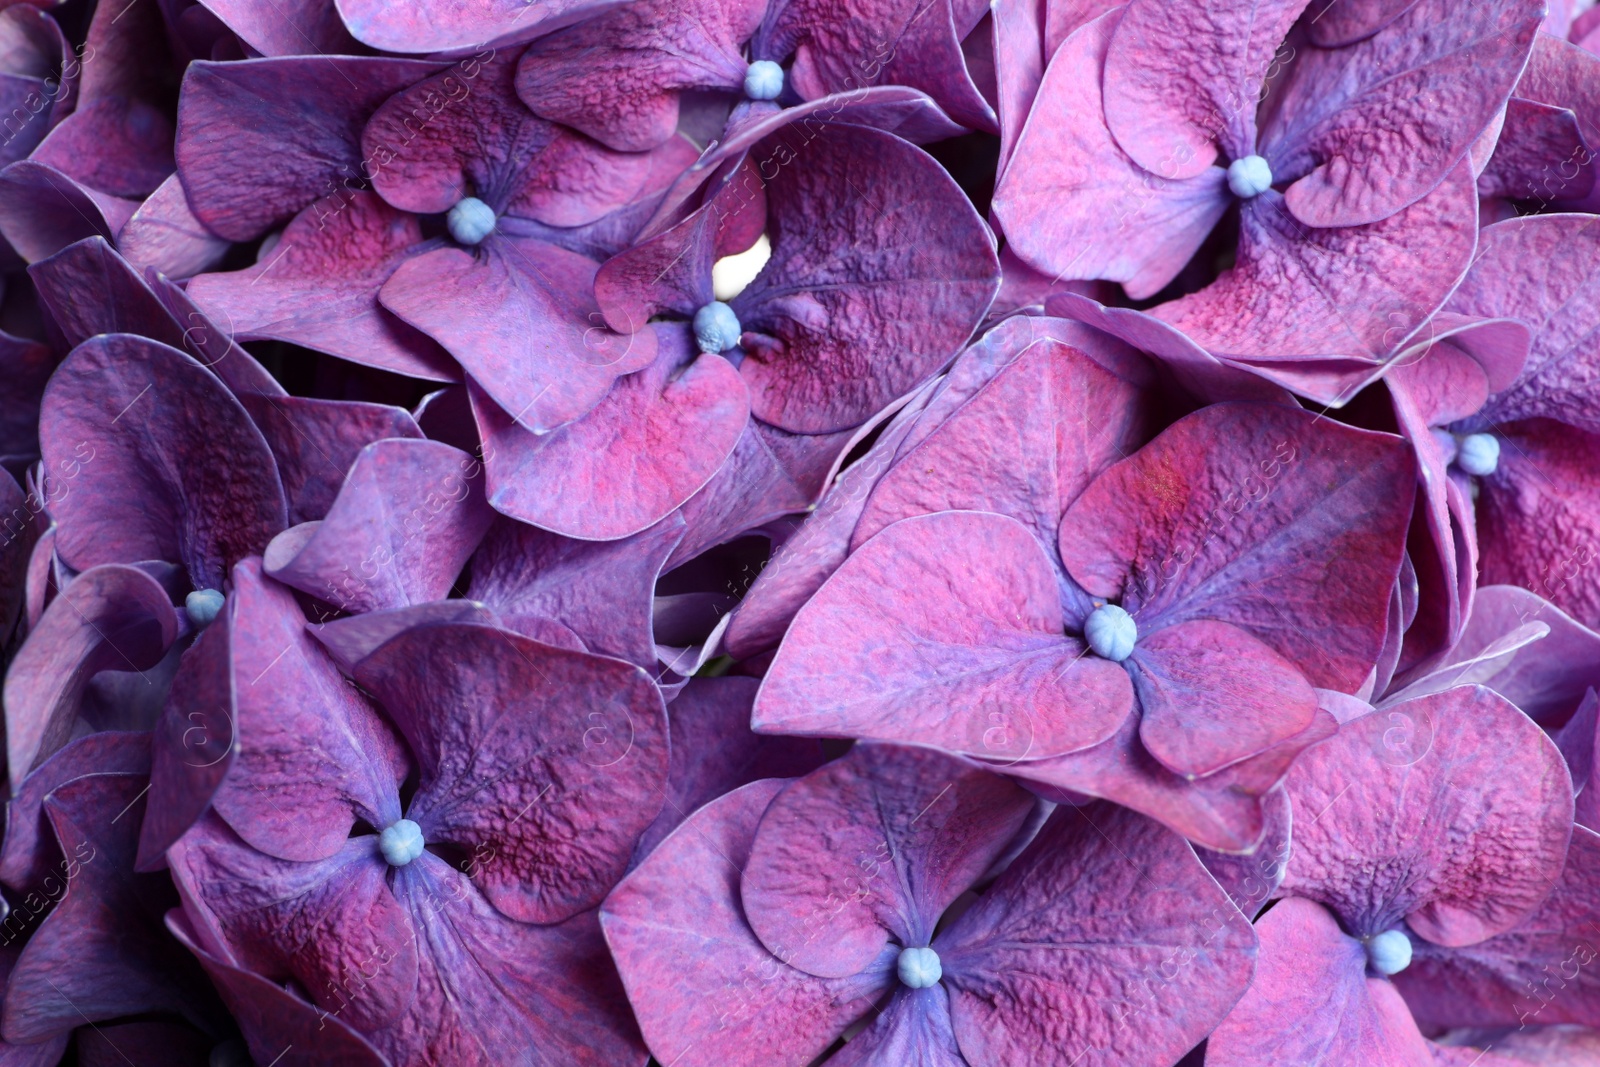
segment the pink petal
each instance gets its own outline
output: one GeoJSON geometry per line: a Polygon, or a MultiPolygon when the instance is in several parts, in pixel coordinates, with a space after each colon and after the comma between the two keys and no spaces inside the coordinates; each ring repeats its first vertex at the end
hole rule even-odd
{"type": "Polygon", "coordinates": [[[1284,891],[1326,903],[1355,936],[1372,936],[1405,919],[1418,935],[1441,946],[1467,946],[1514,927],[1540,904],[1558,879],[1572,825],[1567,809],[1572,786],[1559,752],[1535,724],[1503,698],[1482,687],[1461,687],[1385,708],[1345,724],[1336,737],[1304,754],[1291,771],[1287,786],[1299,816],[1284,891]]]}
{"type": "Polygon", "coordinates": [[[1075,751],[1106,739],[1132,708],[1132,688],[1120,666],[1086,654],[1079,642],[1066,636],[1056,573],[1043,546],[1017,521],[981,512],[948,512],[902,520],[851,555],[794,620],[757,700],[754,724],[756,730],[925,744],[956,753],[1034,759],[1075,751]]]}

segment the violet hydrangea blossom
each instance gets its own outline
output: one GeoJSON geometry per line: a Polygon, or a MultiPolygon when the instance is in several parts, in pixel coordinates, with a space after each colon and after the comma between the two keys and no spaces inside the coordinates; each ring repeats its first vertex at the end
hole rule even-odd
{"type": "Polygon", "coordinates": [[[847,1036],[827,1062],[841,1064],[1170,1063],[1193,1044],[1237,998],[1251,971],[1254,943],[1247,923],[1181,838],[1127,811],[1060,808],[993,882],[984,876],[1027,824],[1035,800],[1004,778],[926,750],[866,745],[801,779],[756,781],[701,808],[620,885],[602,908],[602,923],[651,1049],[660,1061],[693,1064],[806,1063],[847,1036]]]}

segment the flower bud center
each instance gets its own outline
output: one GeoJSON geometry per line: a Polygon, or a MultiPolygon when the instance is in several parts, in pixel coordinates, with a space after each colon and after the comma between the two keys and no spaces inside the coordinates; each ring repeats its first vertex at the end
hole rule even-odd
{"type": "Polygon", "coordinates": [[[1118,605],[1106,604],[1095,609],[1089,616],[1084,625],[1085,640],[1094,653],[1113,662],[1123,662],[1132,653],[1138,637],[1137,626],[1131,615],[1118,605]]]}
{"type": "Polygon", "coordinates": [[[1264,158],[1258,155],[1251,155],[1233,161],[1227,169],[1227,180],[1230,190],[1237,196],[1243,199],[1253,198],[1270,188],[1273,180],[1270,166],[1264,158]]]}
{"type": "Polygon", "coordinates": [[[699,308],[693,318],[693,328],[698,348],[701,352],[711,354],[721,353],[737,346],[743,329],[736,315],[730,306],[720,301],[713,301],[699,308]]]}
{"type": "Polygon", "coordinates": [[[401,818],[380,833],[379,846],[385,860],[392,866],[404,866],[415,860],[423,853],[425,842],[420,826],[415,821],[401,818]]]}
{"type": "Polygon", "coordinates": [[[496,223],[495,212],[484,201],[474,197],[466,197],[457,202],[449,211],[446,222],[451,237],[459,243],[466,245],[477,245],[494,230],[496,223]]]}
{"type": "Polygon", "coordinates": [[[914,989],[928,988],[938,983],[942,975],[942,969],[938,955],[933,949],[926,947],[908,947],[901,950],[898,958],[897,969],[900,981],[907,986],[914,989]]]}

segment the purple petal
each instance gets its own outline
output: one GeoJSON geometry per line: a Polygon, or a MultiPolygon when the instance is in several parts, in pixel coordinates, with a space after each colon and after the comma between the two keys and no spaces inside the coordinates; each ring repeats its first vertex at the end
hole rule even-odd
{"type": "Polygon", "coordinates": [[[981,756],[1035,759],[1085,748],[1109,737],[1132,710],[1132,687],[1120,666],[1086,654],[1082,644],[1067,636],[1055,569],[1042,545],[1013,519],[976,512],[946,512],[898,522],[851,555],[794,620],[757,700],[754,728],[764,731],[916,743],[981,756]]]}
{"type": "Polygon", "coordinates": [[[623,873],[640,836],[660,810],[669,766],[666,715],[658,691],[641,670],[612,660],[545,646],[507,631],[472,625],[446,624],[411,629],[390,641],[356,667],[356,679],[381,700],[418,757],[421,778],[407,813],[429,839],[445,841],[473,851],[470,874],[499,911],[523,922],[556,923],[598,903],[623,873]]]}
{"type": "Polygon", "coordinates": [[[46,391],[41,427],[41,447],[47,469],[62,472],[63,490],[50,507],[59,530],[55,548],[65,562],[79,570],[103,563],[160,560],[184,563],[195,589],[221,589],[228,569],[241,558],[261,551],[287,519],[283,491],[270,450],[242,406],[216,377],[184,353],[155,342],[122,333],[93,338],[78,346],[57,371],[46,391]]]}
{"type": "Polygon", "coordinates": [[[1494,121],[1526,64],[1544,10],[1538,0],[1502,0],[1466,7],[1443,0],[1422,0],[1393,23],[1362,42],[1338,49],[1307,47],[1287,63],[1259,141],[1275,175],[1298,178],[1285,194],[1286,209],[1298,220],[1313,227],[1351,227],[1377,223],[1417,202],[1448,177],[1475,139],[1494,121]]]}
{"type": "Polygon", "coordinates": [[[107,670],[144,671],[158,664],[178,634],[178,618],[165,590],[140,568],[107,564],[87,570],[55,597],[11,664],[5,680],[4,695],[7,730],[7,762],[15,791],[39,760],[61,749],[74,733],[81,701],[94,674],[107,670]]]}
{"type": "Polygon", "coordinates": [[[645,151],[667,140],[678,127],[680,93],[698,89],[742,90],[748,64],[740,50],[760,25],[766,6],[754,0],[646,0],[609,10],[567,29],[541,37],[525,52],[517,71],[517,92],[532,110],[552,121],[560,122],[622,151],[645,151]]]}
{"type": "Polygon", "coordinates": [[[751,709],[759,682],[752,678],[729,676],[691,679],[669,706],[671,753],[666,804],[639,842],[635,855],[636,865],[701,806],[750,782],[765,778],[791,778],[811,772],[825,761],[821,743],[810,739],[761,736],[750,731],[751,709]]]}
{"type": "MultiPolygon", "coordinates": [[[[352,35],[364,44],[387,52],[426,53],[482,47],[507,35],[528,36],[539,30],[553,29],[581,17],[599,5],[595,0],[538,0],[537,4],[520,0],[431,0],[399,8],[381,0],[337,0],[338,12],[352,35]]],[[[487,55],[493,57],[494,49],[486,48],[487,55]]],[[[471,58],[483,59],[484,51],[471,58]]]]}
{"type": "Polygon", "coordinates": [[[1435,1067],[1433,1056],[1400,996],[1386,979],[1366,977],[1366,954],[1361,944],[1341,931],[1332,914],[1319,905],[1299,898],[1282,901],[1256,925],[1261,947],[1254,982],[1233,1011],[1209,1038],[1206,1063],[1218,1067],[1275,1067],[1286,1062],[1319,1067],[1358,1063],[1380,1063],[1394,1067],[1435,1067]]]}
{"type": "Polygon", "coordinates": [[[510,628],[522,632],[527,619],[555,621],[575,633],[588,651],[619,658],[648,669],[656,663],[651,627],[651,604],[657,578],[683,534],[683,521],[671,517],[635,535],[612,542],[577,541],[501,517],[495,522],[472,560],[469,597],[492,608],[510,628]]]}
{"type": "Polygon", "coordinates": [[[1593,1026],[1600,1017],[1600,983],[1593,974],[1593,919],[1597,909],[1596,889],[1600,884],[1600,836],[1583,827],[1575,827],[1562,877],[1544,904],[1519,925],[1466,951],[1454,951],[1419,942],[1413,964],[1395,980],[1416,1018],[1429,1027],[1508,1025],[1523,1027],[1573,1022],[1593,1026]]]}
{"type": "Polygon", "coordinates": [[[1234,161],[1254,153],[1256,138],[1254,104],[1263,94],[1263,83],[1279,65],[1278,52],[1285,35],[1305,4],[1304,0],[1263,0],[1213,9],[1202,3],[1131,0],[1117,23],[1104,61],[1105,123],[1119,145],[1144,170],[1165,179],[1187,179],[1203,174],[1217,160],[1219,148],[1234,161]]]}
{"type": "Polygon", "coordinates": [[[348,612],[372,611],[444,599],[494,517],[482,497],[481,464],[469,454],[439,442],[390,438],[362,448],[329,511],[306,539],[299,536],[299,529],[288,531],[269,546],[262,565],[267,574],[348,612]]]}
{"type": "Polygon", "coordinates": [[[437,343],[378,304],[379,291],[392,274],[427,256],[417,218],[389,207],[373,193],[360,191],[348,194],[326,212],[319,203],[294,218],[256,265],[232,272],[203,274],[190,281],[187,292],[201,310],[226,327],[229,334],[246,340],[273,339],[299,344],[365,365],[429,380],[455,381],[460,373],[437,343]]]}
{"type": "Polygon", "coordinates": [[[97,236],[113,241],[137,208],[139,203],[89,189],[51,166],[30,159],[15,162],[0,172],[0,234],[28,262],[37,262],[82,239],[97,236]]]}
{"type": "Polygon", "coordinates": [[[686,330],[670,327],[650,331],[661,340],[655,363],[643,371],[618,379],[599,406],[582,419],[543,436],[532,434],[473,390],[474,408],[485,441],[488,491],[491,505],[501,513],[563,535],[585,539],[612,539],[628,536],[653,525],[699,490],[720,468],[736,444],[748,418],[748,398],[737,372],[719,355],[691,355],[686,330]]]}
{"type": "Polygon", "coordinates": [[[373,834],[349,838],[331,856],[311,862],[284,861],[255,850],[214,817],[198,824],[168,851],[172,874],[203,942],[212,953],[278,982],[293,977],[323,1009],[362,1031],[394,1025],[411,1006],[416,993],[419,948],[411,917],[386,884],[387,869],[373,834]],[[364,968],[375,960],[380,962],[376,975],[368,979],[364,968]]]}
{"type": "Polygon", "coordinates": [[[1462,687],[1388,707],[1345,724],[1336,737],[1304,754],[1289,774],[1288,789],[1299,815],[1284,891],[1328,904],[1354,936],[1373,936],[1404,918],[1416,933],[1440,946],[1469,945],[1514,927],[1539,905],[1559,877],[1572,822],[1567,809],[1572,785],[1558,750],[1535,724],[1504,699],[1482,687],[1462,687]]]}
{"type": "Polygon", "coordinates": [[[324,0],[279,0],[263,6],[243,0],[204,0],[204,5],[257,54],[269,57],[311,55],[347,56],[359,53],[361,47],[347,31],[334,4],[324,0]]]}
{"type": "Polygon", "coordinates": [[[1056,1048],[1056,1059],[1152,1066],[1170,1064],[1217,1025],[1248,985],[1255,955],[1255,938],[1248,923],[1179,837],[1141,816],[1103,805],[1085,809],[1059,808],[1021,857],[935,943],[944,967],[956,1037],[968,1061],[1017,1067],[1037,1061],[1040,1048],[1056,1048]]]}
{"type": "Polygon", "coordinates": [[[780,169],[766,187],[772,255],[761,274],[730,303],[745,331],[741,373],[750,387],[752,413],[767,423],[796,433],[823,433],[855,426],[928,378],[963,348],[998,289],[999,269],[991,237],[964,196],[933,158],[891,134],[835,124],[803,141],[794,126],[779,131],[767,146],[798,161],[780,169]],[[938,231],[942,239],[934,245],[913,236],[938,231]]]}
{"type": "Polygon", "coordinates": [[[609,897],[601,912],[602,927],[648,1045],[660,1061],[684,1067],[702,1067],[745,1062],[807,1063],[825,1050],[851,1023],[865,1015],[892,980],[892,956],[868,973],[844,979],[821,979],[789,966],[769,953],[746,924],[739,901],[739,875],[750,854],[760,816],[784,783],[754,782],[705,806],[662,843],[609,897]]]}
{"type": "Polygon", "coordinates": [[[118,237],[118,247],[137,269],[153,268],[175,278],[189,278],[216,265],[231,247],[230,242],[211,233],[191,212],[182,184],[174,173],[167,178],[140,206],[122,227],[118,237]]]}
{"type": "Polygon", "coordinates": [[[1203,291],[1159,306],[1151,313],[1177,327],[1216,357],[1242,362],[1322,402],[1348,399],[1363,382],[1359,367],[1365,364],[1369,379],[1384,359],[1414,334],[1442,304],[1470,262],[1476,238],[1476,198],[1469,169],[1463,162],[1423,199],[1373,225],[1310,230],[1290,214],[1280,194],[1269,190],[1251,200],[1241,211],[1241,237],[1237,262],[1203,291]],[[1318,361],[1330,361],[1335,374],[1322,375],[1318,361]]]}
{"type": "Polygon", "coordinates": [[[1415,479],[1410,451],[1398,438],[1345,429],[1301,409],[1274,404],[1217,404],[1179,421],[1134,456],[1104,472],[1068,510],[1061,523],[1059,547],[1068,571],[1093,597],[1119,598],[1145,633],[1183,619],[1207,618],[1240,626],[1283,655],[1316,686],[1353,691],[1362,683],[1384,641],[1387,602],[1399,565],[1415,479]]]}
{"type": "Polygon", "coordinates": [[[80,1024],[154,1011],[178,1013],[208,1028],[217,1021],[202,991],[205,984],[198,968],[162,930],[160,911],[152,911],[150,901],[159,900],[166,877],[132,874],[139,823],[144,811],[145,777],[137,774],[93,774],[62,785],[43,801],[61,850],[64,887],[55,908],[33,934],[10,976],[4,1006],[3,1030],[8,1041],[28,1044],[63,1034],[80,1024]]]}
{"type": "Polygon", "coordinates": [[[167,927],[199,960],[244,1033],[251,1054],[256,1062],[271,1062],[286,1067],[322,1067],[331,1061],[356,1067],[388,1067],[384,1059],[341,1020],[295,997],[282,987],[246,969],[242,969],[200,947],[192,925],[180,910],[168,913],[167,927]]]}
{"type": "Polygon", "coordinates": [[[1287,791],[1279,789],[1270,793],[1262,800],[1267,830],[1252,852],[1243,855],[1216,852],[1200,847],[1196,848],[1197,856],[1242,913],[1253,921],[1275,896],[1285,874],[1291,847],[1292,810],[1287,791]]]}
{"type": "Polygon", "coordinates": [[[389,58],[300,56],[221,63],[195,62],[186,70],[180,101],[176,156],[179,173],[193,213],[211,232],[233,241],[251,241],[323,198],[325,214],[350,199],[360,180],[372,177],[371,161],[363,161],[359,137],[368,117],[391,95],[437,71],[436,63],[389,58]]]}
{"type": "Polygon", "coordinates": [[[903,946],[927,946],[944,911],[999,858],[1033,810],[1033,797],[1014,783],[929,750],[863,745],[784,789],[763,814],[739,887],[746,919],[767,949],[790,966],[824,978],[844,978],[867,969],[892,940],[903,946]]]}
{"type": "Polygon", "coordinates": [[[952,1026],[949,994],[941,984],[922,989],[898,988],[890,1001],[863,1032],[851,1038],[847,1044],[826,1061],[835,1067],[880,1067],[887,1064],[915,1064],[919,1067],[966,1067],[968,1061],[962,1057],[952,1026]]]}

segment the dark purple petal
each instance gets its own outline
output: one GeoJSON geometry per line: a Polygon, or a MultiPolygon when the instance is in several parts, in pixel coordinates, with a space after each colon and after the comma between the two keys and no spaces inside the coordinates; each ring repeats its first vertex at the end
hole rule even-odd
{"type": "Polygon", "coordinates": [[[625,870],[639,837],[660,810],[669,767],[666,714],[658,691],[641,670],[612,660],[546,646],[508,631],[473,625],[443,624],[412,629],[391,640],[357,666],[355,678],[381,700],[418,758],[421,782],[406,812],[429,840],[446,841],[473,852],[469,873],[491,902],[505,915],[526,922],[556,923],[597,904],[625,870]]]}
{"type": "Polygon", "coordinates": [[[526,37],[540,30],[552,29],[584,16],[589,10],[601,5],[594,0],[452,0],[428,0],[399,8],[382,0],[337,0],[338,11],[349,31],[358,41],[380,50],[410,53],[426,53],[484,47],[500,38],[513,35],[526,37]]]}
{"type": "Polygon", "coordinates": [[[94,235],[113,241],[139,205],[137,201],[120,198],[88,188],[51,166],[29,159],[13,163],[0,173],[0,234],[28,263],[45,259],[71,244],[94,235]]]}
{"type": "Polygon", "coordinates": [[[72,736],[78,721],[79,707],[91,679],[101,670],[142,671],[155,667],[178,635],[178,615],[161,585],[139,568],[112,564],[89,569],[58,593],[9,667],[4,686],[8,764],[14,791],[37,762],[59,750],[72,736]]]}
{"type": "Polygon", "coordinates": [[[124,334],[95,337],[78,346],[57,371],[46,391],[40,441],[47,469],[61,472],[64,489],[49,506],[59,530],[55,548],[65,562],[79,570],[103,563],[161,560],[184,563],[195,589],[221,589],[228,570],[241,558],[260,551],[286,521],[286,507],[276,466],[264,439],[223,383],[190,357],[163,344],[124,334]]]}

